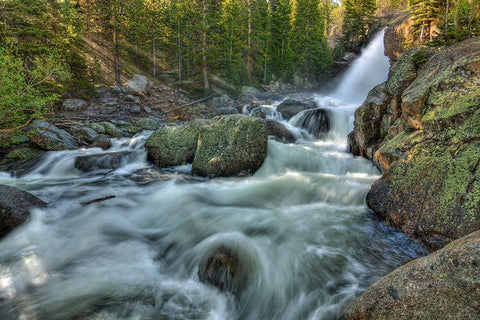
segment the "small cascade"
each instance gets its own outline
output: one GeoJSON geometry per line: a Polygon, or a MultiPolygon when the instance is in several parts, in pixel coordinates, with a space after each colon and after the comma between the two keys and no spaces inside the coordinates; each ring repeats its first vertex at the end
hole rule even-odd
{"type": "Polygon", "coordinates": [[[323,138],[329,132],[330,128],[330,122],[328,112],[325,110],[320,108],[318,109],[306,110],[299,113],[290,119],[289,123],[294,126],[305,129],[309,133],[316,139],[323,138]]]}

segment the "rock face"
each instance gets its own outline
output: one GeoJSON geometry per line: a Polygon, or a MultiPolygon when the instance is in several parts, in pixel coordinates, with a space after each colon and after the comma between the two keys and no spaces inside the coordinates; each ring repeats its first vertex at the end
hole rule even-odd
{"type": "Polygon", "coordinates": [[[4,237],[8,233],[28,219],[30,214],[30,210],[35,207],[45,207],[48,205],[38,198],[27,192],[10,186],[0,185],[0,238],[4,237]]]}
{"type": "Polygon", "coordinates": [[[372,160],[383,172],[383,177],[373,185],[367,197],[367,203],[381,219],[409,234],[420,238],[436,249],[448,242],[480,229],[480,50],[480,38],[476,37],[436,52],[423,49],[417,49],[407,54],[392,66],[388,82],[375,88],[355,115],[355,130],[350,136],[351,150],[372,160]]]}
{"type": "Polygon", "coordinates": [[[413,261],[397,269],[369,287],[365,293],[352,305],[346,313],[345,318],[352,319],[480,319],[480,230],[454,242],[444,248],[428,256],[413,261]]]}
{"type": "Polygon", "coordinates": [[[153,132],[146,142],[145,147],[147,151],[149,160],[161,167],[178,166],[186,163],[190,163],[193,161],[197,147],[197,142],[200,130],[205,123],[204,121],[193,121],[180,126],[170,127],[162,127],[153,132]]]}
{"type": "Polygon", "coordinates": [[[232,115],[228,116],[220,116],[215,118],[207,125],[202,128],[199,136],[196,154],[192,167],[192,173],[197,175],[209,177],[232,176],[244,174],[252,174],[261,166],[266,156],[268,135],[264,122],[256,118],[244,115],[232,115]]]}
{"type": "Polygon", "coordinates": [[[389,23],[388,27],[385,31],[384,44],[384,53],[390,60],[392,62],[398,61],[401,57],[408,50],[404,47],[406,42],[411,41],[412,33],[414,29],[414,24],[411,19],[411,15],[407,12],[402,12],[394,19],[389,23]]]}
{"type": "Polygon", "coordinates": [[[43,149],[48,151],[69,150],[78,148],[77,144],[73,137],[69,133],[64,130],[60,129],[53,125],[45,121],[39,120],[35,120],[26,128],[25,133],[30,140],[38,146],[43,149]]]}

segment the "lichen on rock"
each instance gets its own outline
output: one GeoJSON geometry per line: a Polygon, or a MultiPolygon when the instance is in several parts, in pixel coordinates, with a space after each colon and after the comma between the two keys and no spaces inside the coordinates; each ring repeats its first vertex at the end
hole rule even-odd
{"type": "Polygon", "coordinates": [[[199,137],[196,154],[192,167],[192,173],[202,176],[211,177],[231,176],[247,174],[253,174],[262,164],[266,156],[268,135],[265,123],[260,119],[244,115],[230,115],[213,118],[209,125],[202,127],[199,137]]]}
{"type": "Polygon", "coordinates": [[[480,50],[480,38],[476,37],[438,51],[417,48],[408,53],[392,66],[388,80],[384,88],[378,87],[372,91],[364,104],[355,114],[355,129],[349,137],[351,149],[357,154],[365,156],[373,161],[384,173],[383,177],[373,185],[366,201],[378,216],[408,234],[418,237],[435,249],[448,242],[480,229],[480,50]]]}

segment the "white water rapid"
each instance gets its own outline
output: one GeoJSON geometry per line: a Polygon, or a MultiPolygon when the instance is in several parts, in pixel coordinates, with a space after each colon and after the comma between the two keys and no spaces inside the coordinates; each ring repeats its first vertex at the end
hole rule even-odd
{"type": "Polygon", "coordinates": [[[218,320],[237,319],[262,320],[337,319],[347,304],[370,284],[403,263],[426,253],[416,242],[377,221],[365,205],[365,195],[379,174],[369,162],[346,153],[346,135],[352,128],[353,110],[359,106],[370,88],[385,80],[387,70],[380,33],[352,67],[339,89],[329,96],[313,96],[318,105],[328,111],[331,131],[319,140],[310,140],[308,134],[296,127],[300,142],[285,145],[270,139],[267,158],[258,172],[250,178],[225,178],[208,180],[189,175],[189,166],[159,170],[147,162],[143,144],[149,133],[117,141],[111,150],[103,151],[98,149],[50,152],[33,172],[17,179],[0,172],[0,182],[27,190],[53,206],[34,210],[30,221],[0,241],[0,319],[214,319],[218,320]],[[201,283],[197,274],[200,263],[213,249],[227,247],[238,255],[234,293],[222,292],[215,287],[201,283]],[[128,151],[117,170],[98,170],[87,173],[74,169],[75,158],[87,154],[110,153],[128,151]],[[116,198],[84,206],[80,203],[107,196],[116,198]]]}

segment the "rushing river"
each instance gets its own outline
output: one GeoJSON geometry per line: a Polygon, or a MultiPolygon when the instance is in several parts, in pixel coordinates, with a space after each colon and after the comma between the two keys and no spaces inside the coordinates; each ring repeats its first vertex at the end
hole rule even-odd
{"type": "Polygon", "coordinates": [[[379,34],[352,67],[337,90],[328,96],[314,95],[317,104],[329,112],[330,132],[321,140],[310,139],[308,134],[289,124],[302,141],[289,145],[269,140],[267,159],[258,172],[250,178],[225,178],[209,180],[189,175],[190,166],[159,170],[147,162],[143,144],[149,133],[143,133],[133,138],[114,141],[113,148],[105,152],[98,149],[55,152],[49,153],[34,171],[19,179],[0,172],[0,182],[27,190],[53,206],[33,211],[30,221],[0,241],[0,319],[246,319],[257,320],[336,319],[348,303],[374,281],[403,263],[426,253],[416,242],[377,221],[365,205],[365,197],[371,185],[379,176],[379,172],[366,160],[346,154],[346,135],[352,128],[353,112],[374,85],[385,80],[389,62],[383,55],[383,36],[379,34]],[[235,294],[226,293],[198,281],[198,266],[210,251],[225,245],[238,253],[239,267],[235,294]],[[102,170],[86,173],[76,170],[73,165],[76,156],[129,150],[133,154],[117,170],[102,170]],[[107,196],[116,198],[84,206],[80,203],[107,196]]]}

